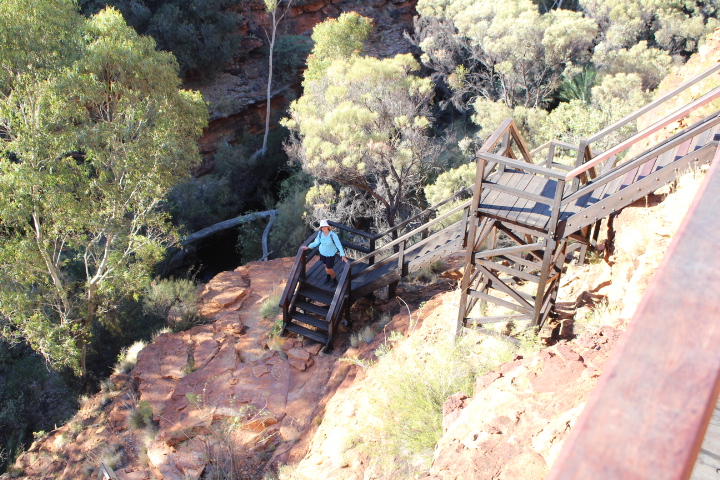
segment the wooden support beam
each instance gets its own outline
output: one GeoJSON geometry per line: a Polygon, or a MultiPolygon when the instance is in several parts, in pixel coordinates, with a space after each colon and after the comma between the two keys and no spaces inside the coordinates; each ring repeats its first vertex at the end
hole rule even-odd
{"type": "Polygon", "coordinates": [[[491,280],[494,288],[508,295],[521,305],[530,310],[534,307],[531,304],[511,287],[505,284],[500,278],[487,268],[479,263],[478,268],[482,271],[485,276],[491,280]]]}
{"type": "Polygon", "coordinates": [[[505,266],[499,263],[485,260],[478,260],[477,264],[493,270],[496,270],[507,274],[511,276],[514,276],[527,281],[538,283],[539,279],[539,276],[524,272],[508,266],[505,266]]]}
{"type": "Polygon", "coordinates": [[[494,323],[500,323],[505,322],[516,321],[531,320],[531,316],[524,314],[510,314],[510,315],[469,318],[465,318],[465,326],[469,327],[473,325],[482,325],[494,323]]]}
{"type": "Polygon", "coordinates": [[[479,252],[475,254],[475,258],[486,258],[495,256],[499,256],[509,254],[531,252],[541,249],[545,247],[545,242],[539,242],[532,244],[520,245],[513,247],[508,247],[491,250],[486,250],[479,252]]]}
{"type": "Polygon", "coordinates": [[[497,297],[474,290],[470,290],[469,295],[479,299],[493,303],[524,314],[531,314],[532,311],[523,306],[515,304],[506,300],[501,299],[497,297]]]}

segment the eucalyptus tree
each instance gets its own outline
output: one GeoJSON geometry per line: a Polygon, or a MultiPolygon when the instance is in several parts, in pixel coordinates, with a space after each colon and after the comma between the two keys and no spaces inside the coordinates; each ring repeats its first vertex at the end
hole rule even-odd
{"type": "Polygon", "coordinates": [[[291,157],[300,163],[305,171],[317,179],[317,185],[310,190],[306,199],[320,208],[319,214],[344,221],[353,216],[372,217],[378,227],[394,226],[398,218],[413,208],[413,200],[431,168],[436,164],[441,147],[427,134],[431,123],[428,106],[433,94],[432,81],[413,75],[420,67],[410,54],[383,59],[362,56],[356,51],[365,36],[355,27],[368,31],[366,23],[355,13],[346,24],[342,18],[315,28],[326,41],[316,43],[305,77],[304,94],[290,105],[290,117],[283,122],[292,132],[288,151],[291,157]],[[333,28],[338,26],[358,35],[333,34],[333,28]]]}
{"type": "Polygon", "coordinates": [[[273,61],[277,30],[278,25],[288,11],[291,5],[293,0],[288,0],[286,4],[285,8],[279,16],[277,11],[281,0],[264,0],[266,8],[271,18],[271,32],[268,36],[269,47],[268,68],[268,77],[266,93],[266,107],[265,130],[263,139],[263,143],[261,151],[261,155],[265,155],[267,148],[267,142],[269,133],[271,106],[271,89],[273,78],[273,61]]]}
{"type": "Polygon", "coordinates": [[[166,193],[199,159],[196,140],[207,121],[206,107],[198,93],[181,90],[177,63],[171,54],[157,51],[153,39],[136,35],[117,10],[107,9],[87,19],[80,16],[72,0],[3,0],[0,4],[0,158],[0,315],[3,338],[26,341],[55,367],[70,367],[81,373],[86,369],[86,353],[96,322],[109,322],[111,312],[125,296],[138,295],[148,284],[152,266],[163,256],[171,231],[161,204],[166,193]]]}
{"type": "Polygon", "coordinates": [[[420,67],[410,54],[382,60],[358,56],[345,60],[335,60],[327,70],[323,80],[310,83],[302,96],[290,106],[290,118],[283,123],[293,132],[290,155],[301,163],[303,169],[321,182],[310,190],[307,200],[319,207],[332,205],[336,208],[318,210],[318,215],[333,217],[340,221],[348,221],[353,216],[372,217],[380,228],[394,226],[398,218],[412,209],[413,199],[439,155],[439,148],[427,134],[430,121],[427,105],[432,95],[432,83],[428,80],[412,75],[420,67]],[[338,197],[331,183],[343,189],[338,197]]]}
{"type": "Polygon", "coordinates": [[[543,14],[531,0],[479,0],[471,2],[464,0],[419,0],[417,8],[422,17],[418,24],[416,41],[423,51],[422,62],[438,72],[456,93],[455,103],[461,105],[481,97],[489,101],[502,101],[511,108],[520,105],[527,107],[545,106],[560,83],[564,69],[572,62],[588,62],[598,30],[597,22],[579,12],[560,9],[552,9],[543,14]]]}

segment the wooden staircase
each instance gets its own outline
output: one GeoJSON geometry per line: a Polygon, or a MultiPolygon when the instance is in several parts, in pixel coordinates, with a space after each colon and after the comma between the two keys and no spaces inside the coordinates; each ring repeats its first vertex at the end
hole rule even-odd
{"type": "Polygon", "coordinates": [[[599,155],[592,151],[590,145],[652,110],[703,79],[720,71],[717,65],[631,115],[576,145],[553,140],[533,151],[529,150],[513,121],[508,119],[492,134],[477,153],[477,167],[466,253],[466,266],[461,284],[460,312],[452,334],[456,335],[465,327],[512,321],[529,321],[529,327],[541,327],[553,311],[564,267],[572,252],[578,251],[580,262],[584,259],[586,248],[596,245],[602,220],[676,179],[688,169],[712,161],[720,139],[720,111],[711,115],[636,155],[622,154],[665,127],[686,117],[698,108],[720,98],[720,86],[599,155]],[[554,161],[558,149],[576,151],[575,166],[563,165],[554,161]],[[499,314],[486,314],[488,304],[494,304],[499,314]],[[545,148],[549,152],[538,164],[534,161],[545,148]],[[501,238],[506,244],[497,245],[501,238]]]}
{"type": "MultiPolygon", "coordinates": [[[[324,265],[319,261],[311,262],[317,255],[317,249],[307,250],[299,249],[280,303],[283,314],[283,333],[295,333],[324,344],[327,352],[333,348],[333,340],[343,315],[349,323],[349,307],[359,299],[387,286],[392,296],[399,280],[410,273],[450,254],[464,250],[469,214],[470,200],[463,201],[469,194],[469,190],[464,190],[379,235],[354,229],[334,222],[329,223],[341,231],[341,237],[352,237],[357,243],[341,240],[349,256],[351,252],[362,255],[348,264],[337,260],[334,268],[339,284],[335,289],[324,283],[325,275],[324,265]],[[462,213],[462,220],[433,232],[434,227],[444,224],[451,216],[462,213]],[[459,205],[438,216],[437,211],[449,203],[460,201],[459,205]]],[[[315,238],[314,234],[302,244],[306,247],[315,238]]]]}
{"type": "MultiPolygon", "coordinates": [[[[291,272],[290,277],[280,301],[283,317],[283,328],[281,334],[292,333],[298,334],[316,341],[325,345],[325,351],[333,349],[333,337],[338,328],[339,320],[343,311],[347,313],[350,306],[349,302],[350,276],[351,268],[344,262],[336,262],[335,270],[338,283],[336,287],[332,287],[324,282],[325,270],[322,262],[317,262],[307,271],[307,266],[310,259],[317,255],[318,251],[317,248],[310,250],[300,249],[297,256],[291,272]]],[[[315,234],[304,242],[303,246],[308,245],[315,238],[315,234]]]]}

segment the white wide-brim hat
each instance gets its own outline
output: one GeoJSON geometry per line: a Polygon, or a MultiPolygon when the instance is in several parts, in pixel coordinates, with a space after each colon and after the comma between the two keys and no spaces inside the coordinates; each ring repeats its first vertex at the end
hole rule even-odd
{"type": "Polygon", "coordinates": [[[319,226],[319,228],[328,227],[330,227],[327,220],[321,220],[319,226]]]}

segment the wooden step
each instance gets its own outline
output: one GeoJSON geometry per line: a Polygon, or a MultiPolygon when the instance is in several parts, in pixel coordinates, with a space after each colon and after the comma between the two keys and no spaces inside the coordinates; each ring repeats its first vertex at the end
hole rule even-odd
{"type": "Polygon", "coordinates": [[[298,334],[316,341],[326,346],[328,338],[327,334],[319,331],[315,331],[294,323],[290,323],[286,325],[286,330],[293,333],[298,334]]]}
{"type": "Polygon", "coordinates": [[[332,296],[327,292],[306,284],[302,284],[300,288],[297,293],[298,296],[303,296],[309,299],[329,306],[332,302],[332,296]]]}
{"type": "Polygon", "coordinates": [[[298,321],[325,331],[328,331],[328,322],[323,319],[314,316],[296,312],[291,313],[291,318],[298,321]]]}
{"type": "Polygon", "coordinates": [[[309,312],[314,313],[323,317],[326,317],[328,313],[328,307],[318,305],[308,302],[300,300],[295,302],[295,307],[304,311],[305,312],[309,312]]]}

